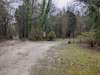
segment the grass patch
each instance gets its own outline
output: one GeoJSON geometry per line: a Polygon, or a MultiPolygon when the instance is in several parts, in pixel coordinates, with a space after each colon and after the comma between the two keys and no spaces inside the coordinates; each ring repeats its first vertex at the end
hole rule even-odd
{"type": "Polygon", "coordinates": [[[49,52],[48,53],[44,59],[40,60],[39,61],[34,67],[35,68],[31,69],[35,71],[31,74],[34,75],[100,75],[100,52],[91,50],[89,49],[85,49],[80,47],[76,44],[64,45],[65,44],[61,45],[65,47],[61,48],[62,47],[58,48],[54,48],[49,52]]]}

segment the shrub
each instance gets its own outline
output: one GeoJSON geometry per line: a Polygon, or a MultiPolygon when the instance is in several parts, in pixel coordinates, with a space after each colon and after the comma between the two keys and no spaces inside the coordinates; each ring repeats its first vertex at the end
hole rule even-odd
{"type": "Polygon", "coordinates": [[[8,39],[15,39],[13,38],[17,36],[17,33],[16,26],[12,24],[11,26],[10,24],[7,30],[7,34],[9,35],[7,35],[8,39]]]}
{"type": "Polygon", "coordinates": [[[48,33],[48,37],[47,35],[49,41],[51,41],[55,40],[56,36],[55,32],[53,31],[52,31],[48,33]]]}
{"type": "Polygon", "coordinates": [[[82,34],[78,37],[80,38],[82,43],[86,43],[90,45],[92,47],[96,46],[95,45],[96,40],[95,37],[95,32],[83,32],[85,33],[80,33],[82,34]]]}
{"type": "Polygon", "coordinates": [[[32,40],[36,41],[37,40],[42,40],[43,38],[43,32],[41,30],[37,29],[33,29],[30,34],[29,39],[32,40]]]}
{"type": "Polygon", "coordinates": [[[95,34],[96,38],[96,42],[100,47],[100,30],[96,30],[95,34]]]}

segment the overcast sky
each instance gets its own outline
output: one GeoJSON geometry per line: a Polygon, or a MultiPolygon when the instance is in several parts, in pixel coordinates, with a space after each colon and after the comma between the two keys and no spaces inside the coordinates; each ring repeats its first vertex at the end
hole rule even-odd
{"type": "MultiPolygon", "coordinates": [[[[62,8],[67,6],[71,4],[72,2],[73,1],[75,0],[54,0],[53,1],[56,7],[62,9],[62,8]]],[[[20,3],[19,0],[16,0],[16,3],[11,4],[14,5],[12,6],[16,8],[16,6],[17,8],[20,3]]]]}
{"type": "MultiPolygon", "coordinates": [[[[82,3],[78,2],[77,1],[78,5],[79,6],[75,6],[76,3],[74,1],[76,0],[53,0],[53,2],[57,8],[58,8],[62,10],[63,8],[67,8],[69,6],[70,7],[74,7],[72,6],[76,7],[74,9],[75,14],[76,13],[80,12],[81,15],[87,11],[87,9],[83,7],[86,6],[85,4],[81,2],[82,3]]],[[[20,1],[21,0],[16,0],[16,2],[11,5],[16,8],[21,4],[20,1]]],[[[39,0],[39,1],[40,1],[41,0],[39,0]]]]}
{"type": "Polygon", "coordinates": [[[56,7],[61,9],[70,5],[74,0],[54,0],[54,2],[56,6],[56,7]]]}

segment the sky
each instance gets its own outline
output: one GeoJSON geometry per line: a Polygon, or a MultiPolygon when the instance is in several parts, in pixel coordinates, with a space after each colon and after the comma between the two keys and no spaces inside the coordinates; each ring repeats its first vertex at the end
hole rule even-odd
{"type": "MultiPolygon", "coordinates": [[[[71,4],[74,0],[53,0],[53,2],[57,8],[61,9],[71,4]]],[[[11,5],[15,8],[17,8],[19,6],[20,2],[19,0],[16,0],[16,3],[14,3],[11,5]]]]}
{"type": "Polygon", "coordinates": [[[18,8],[19,5],[22,4],[20,0],[14,0],[14,3],[11,4],[12,7],[17,8],[18,8]]]}
{"type": "Polygon", "coordinates": [[[54,4],[55,4],[57,8],[62,9],[65,7],[69,6],[74,0],[54,0],[54,4]]]}
{"type": "MultiPolygon", "coordinates": [[[[75,0],[53,0],[54,5],[55,3],[56,8],[61,9],[59,10],[63,10],[63,8],[66,8],[67,9],[68,5],[70,7],[74,7],[72,6],[76,7],[74,9],[74,13],[78,13],[78,11],[81,15],[87,11],[87,9],[84,9],[84,6],[87,6],[85,4],[81,2],[82,3],[78,2],[75,3],[75,0]],[[75,4],[78,3],[78,6],[73,5],[75,4]]],[[[20,4],[20,0],[15,0],[16,2],[11,5],[15,8],[19,8],[18,7],[21,3],[20,4]]],[[[39,1],[40,1],[41,0],[39,0],[39,1]]]]}

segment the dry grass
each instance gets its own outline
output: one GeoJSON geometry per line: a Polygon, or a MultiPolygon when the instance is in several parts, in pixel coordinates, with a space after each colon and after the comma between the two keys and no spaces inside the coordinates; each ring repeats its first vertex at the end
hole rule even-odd
{"type": "Polygon", "coordinates": [[[60,47],[59,45],[59,48],[52,48],[54,49],[50,51],[52,52],[48,52],[47,56],[42,60],[40,60],[38,64],[34,66],[33,72],[34,71],[35,71],[33,75],[100,75],[100,52],[98,51],[87,49],[81,48],[77,45],[75,44],[66,45],[62,44],[64,45],[60,45],[64,47],[60,47]]]}

